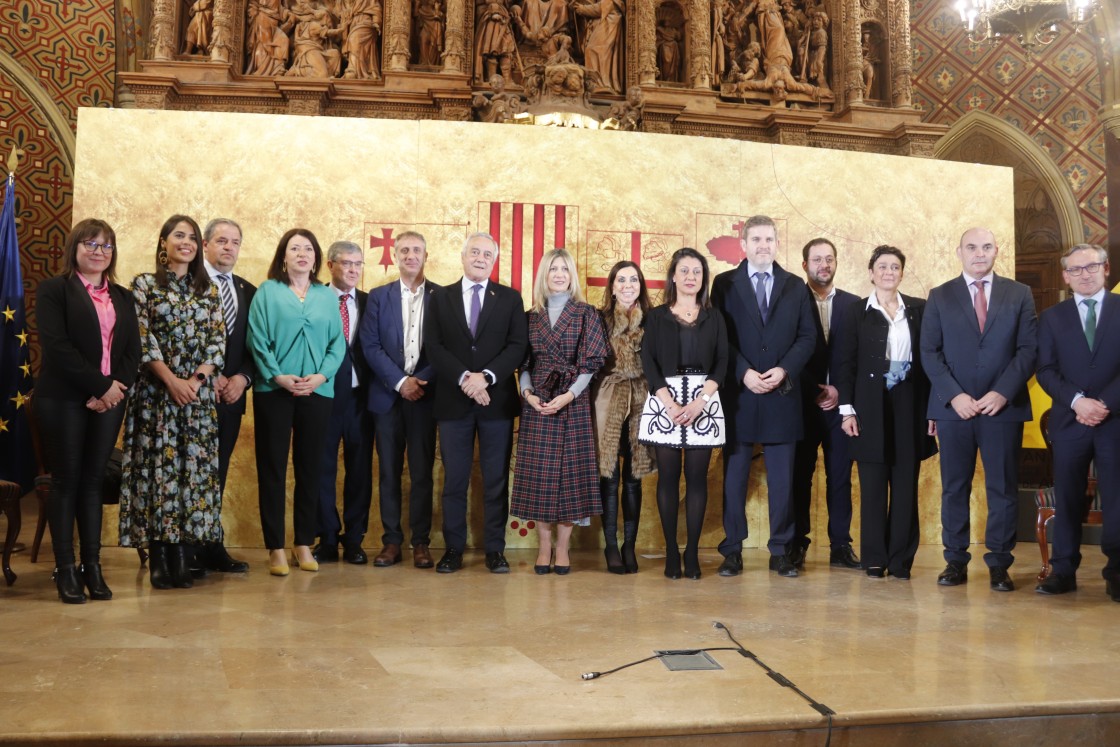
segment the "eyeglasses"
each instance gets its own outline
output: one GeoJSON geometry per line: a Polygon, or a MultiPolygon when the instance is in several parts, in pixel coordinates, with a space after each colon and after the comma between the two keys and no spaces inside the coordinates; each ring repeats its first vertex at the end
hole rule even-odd
{"type": "Polygon", "coordinates": [[[360,269],[364,265],[364,261],[339,261],[334,264],[336,264],[347,270],[352,269],[360,269]]]}
{"type": "Polygon", "coordinates": [[[81,241],[80,243],[87,248],[88,251],[92,253],[101,253],[105,255],[111,255],[114,250],[114,246],[111,244],[103,244],[90,241],[81,241]]]}
{"type": "Polygon", "coordinates": [[[1101,262],[1093,263],[1084,266],[1068,267],[1064,270],[1070,277],[1077,277],[1081,276],[1082,272],[1086,271],[1090,274],[1096,274],[1102,267],[1106,263],[1101,262]]]}

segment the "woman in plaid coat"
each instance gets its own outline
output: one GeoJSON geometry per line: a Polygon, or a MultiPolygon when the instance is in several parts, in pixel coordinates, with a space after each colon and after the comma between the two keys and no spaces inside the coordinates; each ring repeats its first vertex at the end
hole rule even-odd
{"type": "Polygon", "coordinates": [[[528,315],[530,351],[519,378],[524,402],[521,417],[510,513],[538,525],[539,549],[535,570],[540,575],[552,571],[552,525],[556,524],[555,571],[562,575],[570,571],[569,546],[573,524],[587,525],[590,516],[601,513],[596,450],[587,385],[603,365],[609,350],[601,318],[595,309],[583,301],[573,258],[565,249],[554,249],[543,256],[534,282],[533,305],[528,315]]]}

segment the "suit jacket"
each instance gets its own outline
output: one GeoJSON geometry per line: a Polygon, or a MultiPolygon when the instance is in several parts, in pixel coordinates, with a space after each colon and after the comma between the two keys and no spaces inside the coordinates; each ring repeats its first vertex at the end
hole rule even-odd
{"type": "Polygon", "coordinates": [[[353,389],[354,372],[358,379],[357,394],[361,399],[365,399],[370,377],[370,369],[362,352],[361,333],[361,321],[365,316],[367,305],[368,293],[355,288],[354,293],[356,305],[358,310],[357,318],[350,320],[352,326],[357,325],[354,337],[352,342],[344,337],[345,347],[343,358],[336,373],[334,383],[336,396],[347,390],[353,389]]]}
{"type": "MultiPolygon", "coordinates": [[[[238,275],[233,275],[233,287],[237,297],[237,311],[232,333],[227,329],[226,338],[225,363],[221,373],[228,378],[238,374],[243,374],[251,385],[256,376],[256,369],[253,357],[247,347],[248,323],[249,309],[256,290],[256,287],[238,275]]],[[[227,406],[239,414],[244,415],[248,393],[248,387],[242,397],[236,403],[227,406]]]]}
{"type": "Polygon", "coordinates": [[[813,290],[806,283],[806,288],[809,294],[813,322],[816,332],[815,346],[812,354],[802,373],[801,388],[803,403],[806,413],[818,408],[816,400],[820,393],[819,385],[829,384],[837,386],[841,361],[841,350],[849,335],[854,334],[850,329],[850,320],[847,313],[852,304],[858,302],[859,298],[854,294],[837,288],[832,301],[831,313],[829,321],[829,336],[826,342],[813,290]]]}
{"type": "Polygon", "coordinates": [[[472,337],[462,299],[461,280],[435,290],[431,298],[424,333],[424,347],[436,373],[435,405],[438,420],[466,418],[477,410],[480,418],[513,419],[519,414],[520,402],[514,373],[525,358],[528,344],[527,321],[520,293],[491,279],[487,286],[478,324],[477,335],[472,337]],[[481,407],[463,393],[458,381],[464,372],[479,372],[490,370],[497,380],[489,387],[490,405],[481,407]]]}
{"type": "Polygon", "coordinates": [[[101,397],[108,389],[114,379],[131,388],[136,379],[141,353],[139,330],[134,301],[130,291],[112,283],[109,290],[116,316],[110,351],[110,376],[102,375],[100,368],[103,349],[99,322],[93,302],[80,279],[76,276],[56,276],[40,283],[37,292],[36,312],[42,358],[40,374],[36,384],[37,396],[70,401],[85,402],[91,397],[101,397]]]}
{"type": "Polygon", "coordinates": [[[712,288],[712,304],[724,313],[727,330],[730,356],[726,394],[721,394],[733,441],[761,443],[792,443],[803,438],[800,379],[816,345],[813,309],[804,283],[774,263],[768,320],[763,324],[749,272],[749,264],[744,260],[737,268],[720,274],[715,278],[712,288]],[[743,378],[749,368],[762,373],[776,366],[783,368],[788,374],[788,383],[766,394],[756,394],[744,387],[743,378]]]}
{"type": "Polygon", "coordinates": [[[1120,408],[1120,298],[1107,291],[1099,311],[1100,323],[1097,327],[1092,350],[1081,332],[1083,328],[1075,299],[1070,298],[1044,311],[1039,318],[1039,364],[1037,377],[1041,386],[1053,399],[1049,424],[1050,439],[1084,436],[1091,427],[1078,423],[1071,405],[1074,396],[1079,393],[1104,402],[1111,412],[1107,419],[1095,428],[1117,425],[1120,408]]]}
{"type": "MultiPolygon", "coordinates": [[[[849,440],[849,454],[854,460],[883,463],[887,454],[886,434],[894,429],[887,428],[884,404],[885,376],[891,366],[886,354],[889,325],[882,312],[867,307],[867,298],[848,305],[846,325],[848,332],[839,351],[840,366],[836,383],[840,395],[839,404],[854,406],[859,419],[860,436],[849,440]]],[[[914,386],[914,408],[915,432],[909,435],[914,439],[916,453],[924,460],[937,452],[935,439],[928,435],[926,414],[930,392],[930,384],[923,368],[919,352],[924,307],[927,303],[923,300],[902,294],[911,342],[912,365],[907,378],[914,386]]]]}
{"type": "MultiPolygon", "coordinates": [[[[369,292],[359,331],[362,355],[372,374],[368,389],[368,409],[376,414],[383,414],[389,411],[400,396],[394,386],[407,375],[404,370],[404,336],[400,284],[396,279],[369,292]]],[[[420,354],[413,375],[417,378],[428,382],[423,399],[433,398],[434,372],[421,338],[420,354]]],[[[427,279],[424,286],[423,309],[427,321],[433,294],[439,286],[427,279]]]]}
{"type": "Polygon", "coordinates": [[[963,278],[959,276],[931,290],[929,295],[923,321],[921,348],[922,363],[931,382],[932,388],[927,417],[934,420],[961,420],[950,404],[954,397],[964,392],[977,399],[994,390],[1007,398],[1008,404],[992,419],[1009,422],[1024,422],[1033,419],[1026,384],[1034,372],[1037,355],[1037,322],[1033,298],[1027,286],[1004,277],[994,276],[985,328],[980,332],[970,292],[963,278]]]}

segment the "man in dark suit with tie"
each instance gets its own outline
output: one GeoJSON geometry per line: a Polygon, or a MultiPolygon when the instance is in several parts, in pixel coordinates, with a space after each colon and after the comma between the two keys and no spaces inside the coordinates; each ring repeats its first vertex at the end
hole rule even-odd
{"type": "Polygon", "coordinates": [[[859,570],[861,563],[852,548],[850,530],[852,516],[851,483],[852,460],[849,455],[848,440],[842,429],[836,383],[840,366],[840,351],[846,331],[843,322],[848,306],[859,299],[856,295],[835,287],[834,282],[837,265],[836,246],[826,238],[814,238],[801,249],[811,303],[814,308],[815,348],[801,378],[802,410],[805,436],[797,442],[792,492],[796,529],[791,553],[795,566],[801,567],[810,542],[812,485],[817,462],[818,448],[823,446],[831,565],[859,570]]]}
{"type": "Polygon", "coordinates": [[[1098,245],[1078,244],[1062,255],[1063,278],[1073,291],[1073,296],[1040,314],[1038,382],[1052,398],[1048,436],[1053,452],[1055,509],[1051,532],[1053,544],[1050,575],[1035,588],[1038,593],[1053,595],[1077,590],[1076,573],[1081,561],[1080,546],[1090,462],[1095,466],[1104,524],[1101,547],[1107,559],[1103,574],[1106,581],[1106,591],[1113,601],[1120,602],[1120,503],[1116,500],[1120,484],[1120,356],[1120,299],[1105,288],[1109,267],[1107,252],[1098,245]]]}
{"type": "MultiPolygon", "coordinates": [[[[226,326],[226,344],[223,369],[215,381],[219,438],[219,480],[221,494],[218,501],[219,512],[224,493],[231,456],[236,445],[246,405],[246,392],[251,387],[255,373],[255,363],[246,347],[248,311],[257,288],[232,272],[238,259],[243,236],[240,226],[233,220],[218,217],[208,223],[203,232],[204,264],[211,279],[218,288],[226,326]]],[[[199,572],[211,571],[244,573],[248,571],[249,564],[230,557],[222,541],[206,545],[193,559],[192,570],[199,572]]]]}
{"type": "Polygon", "coordinates": [[[724,497],[723,518],[725,538],[718,547],[725,558],[718,572],[722,576],[736,576],[742,571],[742,544],[748,535],[745,508],[754,444],[762,445],[767,471],[770,530],[770,569],[785,577],[796,577],[799,573],[791,555],[795,539],[794,509],[791,496],[796,442],[803,436],[799,377],[812,354],[816,338],[811,303],[803,283],[775,262],[780,245],[774,221],[766,216],[752,216],[745,223],[740,236],[746,259],[736,268],[718,275],[713,282],[712,303],[725,314],[732,365],[723,403],[727,411],[728,437],[724,452],[724,497]]]}
{"type": "Polygon", "coordinates": [[[327,252],[327,264],[331,277],[331,287],[337,294],[346,347],[345,356],[335,376],[331,418],[327,429],[319,493],[319,542],[313,553],[318,562],[338,562],[339,544],[343,545],[343,560],[353,564],[364,564],[368,562],[362,543],[368,524],[372,498],[372,456],[374,441],[373,419],[367,408],[367,390],[369,371],[361,351],[358,330],[367,302],[367,294],[355,288],[362,276],[363,254],[358,245],[348,241],[335,241],[327,252]],[[340,441],[342,446],[344,471],[342,520],[338,514],[336,493],[338,460],[340,441]]]}
{"type": "Polygon", "coordinates": [[[988,516],[985,537],[991,589],[1009,592],[1015,588],[1008,571],[1013,559],[1017,521],[1018,462],[1024,422],[1032,419],[1027,383],[1034,371],[1037,352],[1037,320],[1030,288],[992,272],[999,248],[991,230],[973,227],[962,235],[957,251],[964,273],[934,289],[929,293],[921,334],[921,359],[932,386],[927,416],[935,421],[941,456],[942,505],[941,514],[946,569],[938,576],[939,585],[954,586],[966,583],[970,536],[970,497],[978,449],[986,474],[988,516]]]}
{"type": "Polygon", "coordinates": [[[483,478],[484,540],[487,568],[493,573],[509,573],[509,566],[504,554],[506,521],[508,514],[508,477],[514,419],[521,409],[514,373],[524,360],[528,344],[527,322],[521,295],[489,278],[500,253],[497,243],[489,234],[477,233],[467,237],[462,253],[464,275],[460,281],[434,292],[424,330],[424,347],[435,369],[437,382],[435,400],[445,481],[441,500],[446,551],[436,566],[439,573],[452,573],[460,569],[467,538],[467,499],[476,435],[479,442],[479,461],[483,478]]]}
{"type": "Polygon", "coordinates": [[[433,471],[436,443],[436,424],[433,406],[434,372],[422,345],[425,319],[435,285],[425,278],[426,242],[421,233],[406,231],[397,235],[394,242],[394,255],[401,277],[370,292],[360,331],[362,352],[372,372],[367,405],[374,416],[379,473],[380,515],[384,529],[382,551],[373,559],[374,566],[387,567],[402,561],[404,537],[401,525],[402,501],[402,474],[407,453],[410,482],[409,519],[414,567],[430,568],[435,565],[429,550],[433,503],[433,471]]]}

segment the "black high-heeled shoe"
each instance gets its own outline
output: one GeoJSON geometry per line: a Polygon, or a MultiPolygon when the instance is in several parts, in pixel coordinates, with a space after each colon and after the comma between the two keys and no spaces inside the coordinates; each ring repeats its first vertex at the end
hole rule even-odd
{"type": "Polygon", "coordinates": [[[679,551],[675,549],[670,551],[667,551],[664,574],[668,579],[677,580],[681,578],[681,557],[679,551]]]}
{"type": "Polygon", "coordinates": [[[613,546],[607,546],[604,551],[607,569],[610,573],[621,575],[626,573],[624,562],[617,545],[613,546]]]}
{"type": "Polygon", "coordinates": [[[93,600],[102,601],[111,600],[113,595],[105,581],[102,572],[102,568],[100,563],[93,563],[87,564],[83,563],[81,567],[81,575],[85,585],[89,592],[89,598],[93,600]]]}
{"type": "Polygon", "coordinates": [[[82,604],[86,602],[86,597],[84,593],[82,583],[79,577],[77,569],[73,564],[60,568],[56,568],[55,575],[55,580],[59,597],[62,602],[68,604],[82,604]]]}
{"type": "Polygon", "coordinates": [[[621,553],[624,567],[627,574],[638,573],[638,566],[636,558],[636,553],[634,543],[630,541],[625,541],[622,546],[621,553]]]}
{"type": "Polygon", "coordinates": [[[155,589],[166,590],[174,587],[168,565],[167,544],[152,540],[149,544],[149,556],[148,560],[151,586],[155,589]]]}
{"type": "Polygon", "coordinates": [[[884,578],[885,574],[884,567],[872,566],[866,568],[866,576],[873,578],[884,578]]]}
{"type": "Polygon", "coordinates": [[[167,552],[170,577],[175,588],[193,588],[193,579],[189,567],[189,562],[186,557],[186,549],[183,544],[177,543],[169,546],[167,552]]]}
{"type": "Polygon", "coordinates": [[[694,549],[690,550],[686,549],[684,556],[684,574],[688,579],[697,580],[701,578],[701,571],[698,558],[698,550],[694,549]]]}

